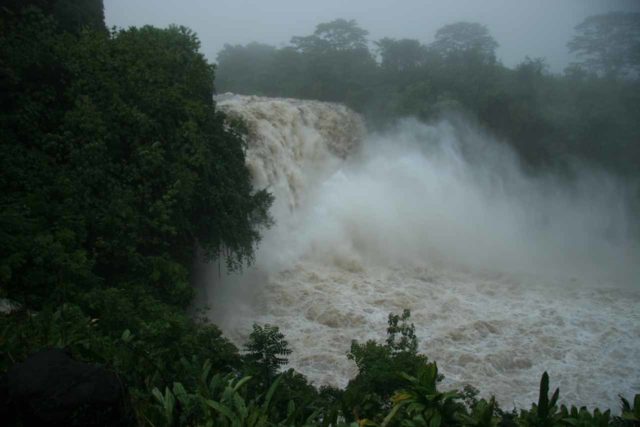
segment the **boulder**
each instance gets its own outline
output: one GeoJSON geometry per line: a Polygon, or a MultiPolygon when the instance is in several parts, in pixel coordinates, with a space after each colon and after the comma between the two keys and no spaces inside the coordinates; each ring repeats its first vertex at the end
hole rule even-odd
{"type": "Polygon", "coordinates": [[[0,396],[6,401],[1,411],[10,423],[5,425],[20,424],[26,426],[106,426],[127,424],[123,418],[124,389],[117,376],[100,365],[94,365],[73,360],[67,352],[61,349],[46,349],[33,354],[24,361],[10,368],[4,379],[0,380],[0,396]]]}

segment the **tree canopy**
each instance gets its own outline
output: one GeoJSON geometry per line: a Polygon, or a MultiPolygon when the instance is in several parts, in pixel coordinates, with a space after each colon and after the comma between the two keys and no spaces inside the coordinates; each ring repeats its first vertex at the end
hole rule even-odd
{"type": "Polygon", "coordinates": [[[446,25],[436,31],[434,43],[430,46],[436,51],[445,57],[458,57],[462,55],[476,54],[486,61],[491,62],[495,62],[495,51],[498,46],[498,44],[490,34],[486,26],[473,22],[459,22],[446,25]]]}
{"type": "Polygon", "coordinates": [[[351,51],[367,48],[367,39],[368,31],[360,28],[354,20],[337,19],[330,22],[318,24],[313,34],[309,36],[301,37],[293,37],[291,43],[295,48],[303,52],[325,52],[329,50],[344,51],[351,51]]]}
{"type": "Polygon", "coordinates": [[[22,10],[28,7],[34,7],[51,16],[55,21],[58,27],[62,30],[77,33],[84,28],[89,28],[95,30],[106,30],[104,19],[104,11],[103,0],[2,0],[2,6],[7,13],[2,16],[5,23],[13,18],[20,17],[22,10]]]}
{"type": "Polygon", "coordinates": [[[570,52],[575,53],[579,59],[577,63],[593,73],[611,77],[625,76],[640,77],[640,12],[611,12],[606,14],[591,16],[575,27],[576,35],[568,44],[570,52]]]}
{"type": "Polygon", "coordinates": [[[19,31],[5,30],[0,36],[0,51],[4,60],[0,78],[3,139],[0,147],[2,174],[0,180],[3,232],[0,265],[4,291],[19,299],[19,294],[44,295],[77,286],[143,284],[163,298],[184,304],[190,301],[189,271],[197,242],[211,259],[225,254],[228,265],[234,269],[251,260],[261,227],[269,223],[267,212],[271,197],[265,192],[254,193],[244,159],[244,145],[240,130],[228,127],[212,101],[214,70],[198,51],[199,43],[194,33],[182,27],[129,29],[114,32],[88,31],[78,34],[60,31],[55,18],[46,17],[37,9],[22,9],[19,16],[19,31]]]}
{"type": "Polygon", "coordinates": [[[396,72],[414,70],[424,65],[427,57],[427,51],[426,47],[416,40],[410,39],[402,39],[398,40],[390,38],[383,38],[375,43],[381,58],[381,68],[388,70],[392,70],[396,72]]]}
{"type": "Polygon", "coordinates": [[[216,77],[217,83],[227,91],[238,93],[242,92],[242,89],[248,87],[255,87],[258,83],[269,75],[271,70],[275,65],[275,54],[277,50],[274,46],[253,42],[246,45],[247,46],[225,44],[224,48],[218,53],[217,59],[220,64],[224,64],[218,71],[216,77]]]}

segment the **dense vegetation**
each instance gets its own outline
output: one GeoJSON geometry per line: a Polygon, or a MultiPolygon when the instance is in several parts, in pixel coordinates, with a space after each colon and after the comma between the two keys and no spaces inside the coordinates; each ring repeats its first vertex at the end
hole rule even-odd
{"type": "Polygon", "coordinates": [[[436,31],[434,43],[426,45],[417,40],[383,38],[370,45],[366,31],[353,22],[340,19],[319,25],[310,36],[292,38],[289,46],[278,48],[258,43],[225,46],[218,56],[217,90],[239,93],[317,99],[344,103],[371,118],[371,125],[384,125],[401,116],[414,116],[426,121],[437,119],[442,113],[454,110],[467,114],[514,147],[528,165],[534,167],[563,167],[577,158],[626,176],[638,176],[640,156],[640,14],[617,12],[590,18],[576,28],[576,34],[567,47],[580,58],[560,75],[550,73],[543,59],[527,58],[512,70],[496,60],[497,43],[483,25],[463,22],[447,25],[436,31]]]}
{"type": "Polygon", "coordinates": [[[212,102],[214,71],[198,51],[199,41],[188,29],[175,27],[164,30],[149,27],[107,32],[102,21],[102,3],[99,8],[100,25],[93,25],[95,2],[49,2],[48,7],[3,6],[0,39],[0,91],[2,140],[0,147],[0,267],[1,297],[9,299],[23,308],[2,319],[2,371],[42,346],[70,346],[80,358],[106,363],[125,376],[135,398],[136,387],[145,390],[157,375],[175,379],[185,372],[177,362],[181,357],[213,357],[218,366],[237,366],[237,351],[214,326],[196,325],[184,311],[191,301],[190,269],[197,252],[210,259],[222,255],[232,270],[250,261],[262,227],[269,225],[270,195],[263,191],[254,192],[245,164],[242,126],[223,126],[224,118],[212,102]],[[86,26],[68,26],[53,12],[68,7],[77,12],[62,15],[87,16],[86,26]],[[126,328],[137,340],[123,350],[120,338],[126,328]]]}
{"type": "MultiPolygon", "coordinates": [[[[214,68],[203,59],[196,36],[183,27],[106,30],[100,1],[38,0],[5,2],[0,11],[0,130],[0,298],[8,298],[14,306],[0,315],[0,371],[4,372],[40,348],[64,347],[78,360],[100,363],[117,374],[128,393],[118,425],[248,425],[403,425],[536,426],[639,425],[640,397],[624,403],[622,416],[596,410],[557,407],[558,392],[548,397],[549,376],[542,376],[539,401],[529,409],[505,412],[492,400],[478,399],[475,389],[441,392],[437,365],[419,352],[409,312],[390,316],[387,342],[354,342],[348,355],[359,369],[345,390],[328,387],[317,389],[294,370],[280,371],[291,351],[277,326],[255,326],[243,353],[224,338],[216,327],[186,314],[191,299],[190,264],[199,253],[211,260],[223,256],[231,270],[250,262],[262,228],[269,225],[270,194],[252,189],[244,163],[243,125],[226,122],[212,100],[214,68]]],[[[363,110],[370,103],[378,114],[386,111],[430,117],[440,106],[455,101],[482,113],[494,97],[507,96],[497,107],[533,120],[530,130],[539,125],[539,97],[553,85],[578,97],[587,90],[587,101],[615,88],[632,103],[631,81],[611,76],[556,77],[544,74],[540,61],[530,61],[513,72],[496,63],[493,53],[495,43],[481,26],[456,24],[439,31],[437,41],[438,57],[415,41],[380,40],[382,63],[378,64],[367,47],[365,32],[346,20],[318,26],[317,34],[294,39],[292,48],[276,49],[258,45],[225,49],[220,58],[224,89],[345,101],[363,110]],[[480,42],[458,51],[460,27],[480,42]],[[238,55],[246,53],[258,68],[245,68],[238,55]],[[372,89],[390,97],[386,106],[378,94],[371,104],[372,89]],[[497,86],[512,82],[527,93],[497,86]],[[438,74],[425,81],[424,70],[438,74]],[[236,73],[229,67],[240,60],[236,73]]],[[[623,125],[615,127],[627,137],[637,135],[632,113],[621,107],[623,125]]],[[[606,124],[608,111],[588,111],[606,124]]],[[[592,132],[570,126],[570,132],[592,132]]]]}

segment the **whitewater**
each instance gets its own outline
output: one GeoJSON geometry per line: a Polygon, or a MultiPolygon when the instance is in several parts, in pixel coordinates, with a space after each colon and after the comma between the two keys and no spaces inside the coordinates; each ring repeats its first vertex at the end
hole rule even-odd
{"type": "Polygon", "coordinates": [[[244,343],[254,322],[278,325],[293,349],[288,363],[317,385],[328,384],[344,387],[357,371],[346,356],[352,341],[384,340],[388,313],[410,309],[422,352],[437,362],[445,378],[442,388],[473,385],[485,396],[495,395],[504,408],[528,406],[536,399],[540,375],[547,370],[553,387],[560,387],[561,401],[580,406],[619,408],[618,394],[631,398],[640,391],[640,254],[637,229],[628,203],[633,189],[624,181],[576,164],[568,177],[524,173],[516,155],[504,144],[461,117],[453,116],[428,125],[408,119],[381,133],[368,133],[360,117],[342,105],[310,101],[227,95],[217,97],[218,108],[248,124],[246,159],[257,189],[266,188],[276,196],[271,212],[276,224],[265,232],[253,266],[240,274],[221,273],[218,265],[200,265],[199,300],[209,308],[208,314],[237,345],[244,343]]]}

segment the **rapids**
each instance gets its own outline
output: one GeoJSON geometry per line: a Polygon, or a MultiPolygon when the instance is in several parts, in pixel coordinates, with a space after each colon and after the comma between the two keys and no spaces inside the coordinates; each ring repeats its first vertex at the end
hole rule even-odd
{"type": "Polygon", "coordinates": [[[561,402],[618,409],[618,393],[630,398],[640,390],[640,311],[638,231],[630,214],[628,185],[603,173],[576,166],[573,178],[561,180],[550,175],[531,176],[523,172],[515,155],[506,146],[457,116],[429,126],[407,119],[383,134],[367,134],[359,116],[339,104],[225,95],[217,98],[218,107],[231,116],[242,118],[248,125],[247,160],[256,188],[268,188],[276,197],[272,211],[276,225],[265,233],[253,266],[241,274],[220,274],[217,265],[204,267],[200,278],[201,300],[210,307],[209,316],[240,346],[255,322],[279,325],[293,349],[289,363],[315,383],[345,386],[356,370],[346,356],[352,340],[384,339],[388,313],[410,308],[422,351],[437,362],[446,379],[444,386],[474,385],[484,397],[494,393],[505,409],[535,402],[540,375],[547,369],[553,387],[560,387],[561,402]]]}

